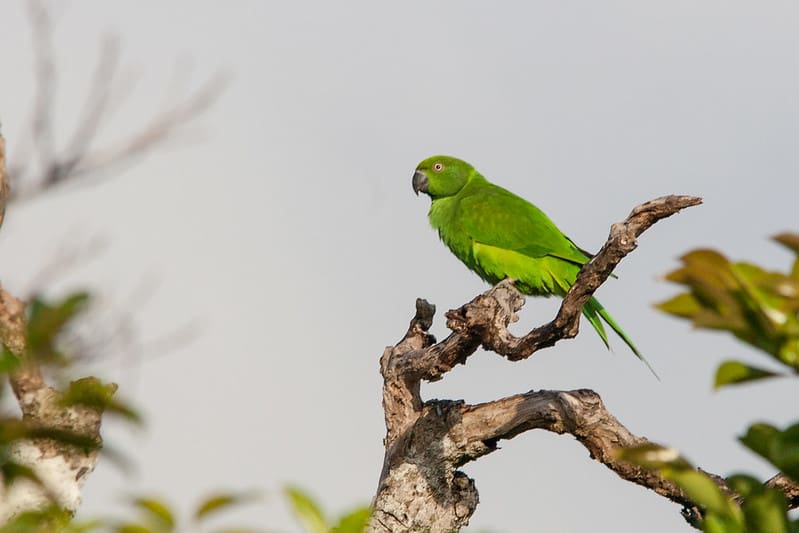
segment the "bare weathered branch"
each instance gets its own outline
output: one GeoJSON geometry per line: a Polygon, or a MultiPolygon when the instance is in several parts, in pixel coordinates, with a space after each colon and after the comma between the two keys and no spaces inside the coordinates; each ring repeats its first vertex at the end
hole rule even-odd
{"type": "Polygon", "coordinates": [[[477,454],[465,456],[464,460],[471,460],[491,451],[499,440],[512,438],[523,432],[534,429],[541,429],[560,434],[571,434],[588,450],[592,458],[604,464],[624,479],[646,487],[682,505],[691,504],[680,488],[647,469],[619,460],[615,452],[620,449],[647,443],[647,439],[634,435],[607,410],[599,395],[591,390],[583,389],[572,391],[535,391],[465,408],[463,416],[464,435],[468,437],[463,447],[467,451],[473,450],[477,454]]]}
{"type": "Polygon", "coordinates": [[[60,147],[55,135],[54,112],[58,76],[53,39],[53,24],[48,7],[40,0],[31,0],[28,4],[33,37],[35,64],[36,92],[30,123],[30,134],[21,138],[23,145],[18,151],[17,162],[10,172],[13,184],[10,201],[29,199],[63,185],[101,180],[113,175],[110,171],[131,163],[161,145],[210,108],[218,99],[226,85],[227,77],[220,74],[211,77],[190,94],[180,95],[171,106],[151,114],[138,131],[134,131],[121,141],[113,145],[95,148],[98,133],[110,118],[112,105],[122,102],[112,90],[118,85],[117,75],[119,70],[119,46],[116,38],[106,37],[102,44],[81,115],[65,146],[60,147]],[[36,165],[26,159],[28,148],[35,153],[36,165]]]}
{"type": "MultiPolygon", "coordinates": [[[[600,251],[580,271],[575,283],[565,296],[555,319],[520,338],[512,335],[506,329],[509,322],[514,319],[513,313],[519,310],[524,302],[523,298],[503,295],[500,302],[485,301],[485,295],[479,297],[469,305],[448,313],[448,326],[457,332],[473,331],[479,335],[485,348],[505,356],[511,360],[525,359],[540,349],[552,346],[559,340],[577,336],[583,307],[600,285],[605,282],[620,261],[637,247],[637,237],[658,221],[674,214],[687,207],[701,204],[701,198],[689,196],[666,196],[645,203],[635,208],[624,222],[613,225],[607,241],[600,251]],[[474,307],[487,308],[485,312],[475,312],[474,307]],[[507,300],[510,305],[503,308],[502,300],[507,300]],[[463,314],[466,309],[472,314],[463,314]]],[[[492,297],[498,293],[489,293],[492,297]]]]}
{"type": "Polygon", "coordinates": [[[193,119],[199,117],[217,101],[227,84],[227,76],[218,74],[210,79],[193,94],[185,96],[181,102],[174,107],[155,114],[145,126],[125,140],[116,145],[85,154],[71,171],[72,179],[100,179],[104,176],[109,176],[108,171],[127,164],[160,146],[184,127],[193,119]]]}
{"type": "Polygon", "coordinates": [[[516,314],[524,304],[524,298],[512,285],[512,281],[504,281],[460,308],[447,312],[448,326],[454,332],[442,341],[431,346],[403,352],[392,360],[393,370],[402,374],[405,379],[435,381],[457,364],[463,363],[481,345],[512,360],[525,359],[540,349],[554,345],[559,340],[577,335],[583,305],[607,278],[618,263],[637,246],[637,237],[659,220],[672,215],[687,207],[702,203],[700,198],[688,196],[666,196],[645,203],[635,208],[624,222],[612,226],[608,240],[599,252],[581,270],[575,283],[564,298],[557,316],[549,323],[533,330],[523,337],[515,337],[506,327],[517,320],[516,314]]]}
{"type": "MultiPolygon", "coordinates": [[[[561,391],[533,391],[477,405],[442,400],[423,401],[420,394],[420,380],[435,381],[467,358],[481,345],[512,360],[524,359],[541,349],[577,334],[582,307],[609,275],[618,263],[637,246],[636,238],[657,221],[702,202],[699,198],[687,196],[666,196],[636,207],[624,222],[612,226],[608,240],[596,256],[582,268],[553,321],[517,338],[507,328],[525,301],[510,281],[504,281],[457,310],[447,312],[448,325],[454,332],[437,344],[428,332],[436,308],[424,300],[417,300],[416,314],[405,336],[396,346],[387,348],[381,358],[381,372],[384,378],[383,401],[387,431],[384,462],[369,531],[455,531],[467,524],[479,501],[474,482],[457,468],[497,449],[497,442],[536,428],[574,436],[589,452],[591,457],[607,466],[623,479],[645,487],[683,506],[683,514],[691,525],[696,525],[702,514],[678,486],[647,469],[618,460],[617,450],[649,442],[626,429],[605,407],[599,396],[591,390],[561,391]]],[[[783,477],[769,483],[782,489],[793,503],[792,507],[799,506],[799,489],[783,477]]],[[[709,474],[725,492],[730,492],[722,478],[709,474]]]]}

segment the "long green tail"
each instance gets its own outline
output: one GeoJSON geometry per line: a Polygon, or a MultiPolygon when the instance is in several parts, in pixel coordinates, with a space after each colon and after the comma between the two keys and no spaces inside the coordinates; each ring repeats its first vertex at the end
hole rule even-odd
{"type": "Polygon", "coordinates": [[[635,355],[646,365],[656,378],[660,379],[650,364],[639,351],[630,338],[615,321],[596,298],[591,297],[582,310],[584,315],[588,320],[596,331],[608,349],[610,348],[606,331],[600,317],[628,346],[635,355]]]}

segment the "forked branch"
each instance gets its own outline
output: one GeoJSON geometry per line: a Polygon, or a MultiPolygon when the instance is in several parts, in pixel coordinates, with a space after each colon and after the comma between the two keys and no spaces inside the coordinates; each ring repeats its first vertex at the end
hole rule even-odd
{"type": "MultiPolygon", "coordinates": [[[[647,443],[647,439],[634,435],[607,410],[597,393],[589,390],[563,391],[533,391],[478,405],[468,405],[461,401],[421,400],[420,381],[437,381],[456,365],[464,361],[481,346],[516,361],[577,334],[582,307],[619,262],[637,246],[637,237],[659,220],[702,202],[700,198],[685,196],[665,196],[636,207],[624,222],[612,226],[607,243],[581,271],[553,321],[517,338],[507,330],[525,300],[510,282],[503,282],[458,309],[447,313],[448,325],[454,332],[438,344],[429,333],[436,307],[421,299],[416,302],[416,314],[401,342],[386,349],[381,358],[381,373],[384,379],[383,402],[387,430],[384,462],[369,531],[456,531],[467,524],[479,501],[474,482],[457,468],[497,449],[497,442],[535,428],[573,436],[598,460],[624,479],[642,485],[679,504],[689,522],[694,523],[701,513],[675,484],[646,469],[619,460],[615,452],[621,448],[647,443]]],[[[799,506],[799,487],[781,476],[768,482],[784,491],[793,508],[799,506]]],[[[715,477],[725,490],[723,479],[715,477]]]]}

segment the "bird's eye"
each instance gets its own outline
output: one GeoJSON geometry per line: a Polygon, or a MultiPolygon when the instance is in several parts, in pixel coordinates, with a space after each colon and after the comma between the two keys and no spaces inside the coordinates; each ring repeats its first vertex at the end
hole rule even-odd
{"type": "Polygon", "coordinates": [[[433,165],[433,169],[435,172],[439,172],[443,170],[444,167],[442,163],[438,162],[433,165]]]}

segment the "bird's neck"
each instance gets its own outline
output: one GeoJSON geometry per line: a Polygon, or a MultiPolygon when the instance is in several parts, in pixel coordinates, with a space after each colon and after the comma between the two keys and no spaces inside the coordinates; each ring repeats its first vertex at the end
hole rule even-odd
{"type": "Polygon", "coordinates": [[[434,198],[432,200],[429,215],[431,226],[441,232],[442,228],[450,226],[456,219],[458,215],[458,209],[461,199],[471,194],[474,188],[486,183],[486,179],[475,170],[473,170],[465,184],[458,193],[450,196],[434,198]]]}

